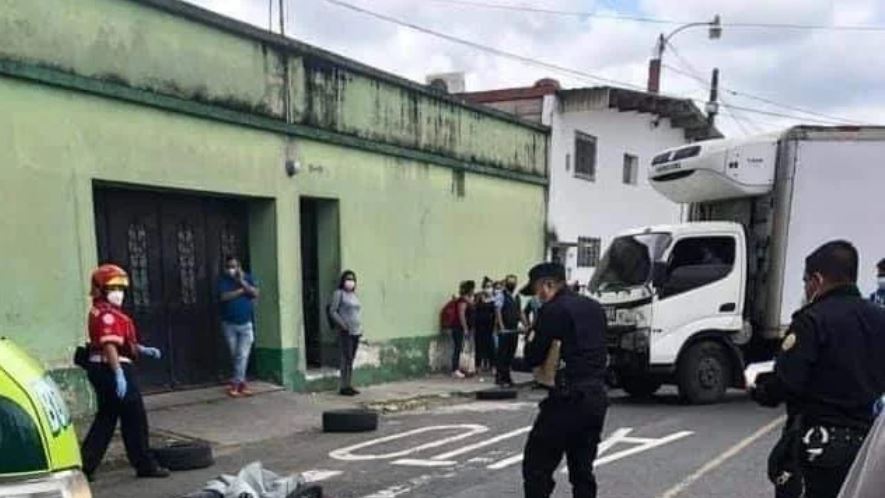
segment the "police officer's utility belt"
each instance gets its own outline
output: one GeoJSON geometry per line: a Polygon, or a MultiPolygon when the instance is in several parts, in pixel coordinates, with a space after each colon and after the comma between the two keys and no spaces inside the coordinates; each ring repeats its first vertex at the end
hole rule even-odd
{"type": "Polygon", "coordinates": [[[852,461],[862,445],[868,432],[857,428],[826,425],[813,425],[804,427],[801,440],[802,456],[807,465],[819,467],[832,467],[841,466],[852,461]]]}

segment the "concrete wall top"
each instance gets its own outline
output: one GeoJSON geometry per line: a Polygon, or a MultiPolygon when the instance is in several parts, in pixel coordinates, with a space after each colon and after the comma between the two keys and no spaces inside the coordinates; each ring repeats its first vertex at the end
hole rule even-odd
{"type": "Polygon", "coordinates": [[[280,120],[304,125],[521,174],[546,177],[548,128],[522,121],[493,110],[465,104],[420,85],[302,43],[276,35],[176,0],[82,0],[75,2],[34,2],[27,0],[6,0],[0,16],[0,57],[161,94],[280,120]]]}

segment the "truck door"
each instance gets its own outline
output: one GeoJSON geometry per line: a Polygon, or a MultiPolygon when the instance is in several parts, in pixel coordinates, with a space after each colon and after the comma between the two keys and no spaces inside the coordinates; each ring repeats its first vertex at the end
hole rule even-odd
{"type": "Polygon", "coordinates": [[[695,333],[707,330],[739,330],[742,325],[744,275],[745,271],[745,251],[742,237],[734,234],[706,234],[702,236],[687,236],[679,239],[674,245],[667,259],[666,272],[658,287],[653,310],[653,325],[650,355],[650,364],[673,364],[683,344],[695,333]]]}

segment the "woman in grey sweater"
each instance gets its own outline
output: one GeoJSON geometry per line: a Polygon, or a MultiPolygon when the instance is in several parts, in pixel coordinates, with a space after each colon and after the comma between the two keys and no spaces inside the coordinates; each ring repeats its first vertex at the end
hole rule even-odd
{"type": "Polygon", "coordinates": [[[330,306],[330,314],[339,336],[340,352],[340,394],[346,396],[353,396],[360,393],[352,387],[353,364],[362,333],[360,316],[361,312],[361,305],[356,293],[356,276],[353,271],[347,270],[341,274],[338,289],[334,292],[330,306]]]}

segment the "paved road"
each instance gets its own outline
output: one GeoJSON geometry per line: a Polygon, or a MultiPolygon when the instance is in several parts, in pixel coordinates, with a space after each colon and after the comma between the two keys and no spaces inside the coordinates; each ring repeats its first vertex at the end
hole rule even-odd
{"type": "MultiPolygon", "coordinates": [[[[468,401],[431,406],[426,410],[385,417],[378,433],[331,435],[316,432],[249,446],[219,457],[214,469],[176,474],[172,480],[138,481],[124,470],[101,474],[94,491],[97,497],[175,497],[197,488],[216,473],[231,472],[254,460],[261,460],[268,468],[283,473],[310,471],[312,478],[321,479],[328,497],[341,498],[439,497],[466,498],[521,496],[520,454],[540,396],[537,392],[522,392],[520,399],[512,402],[482,402],[468,401]]],[[[763,475],[766,456],[778,433],[780,411],[759,408],[739,392],[732,393],[724,404],[700,407],[680,405],[671,390],[648,401],[633,401],[614,390],[604,436],[604,448],[596,464],[601,498],[695,498],[720,496],[771,497],[771,489],[763,475]]],[[[566,472],[557,473],[556,497],[571,496],[566,472]]]]}

